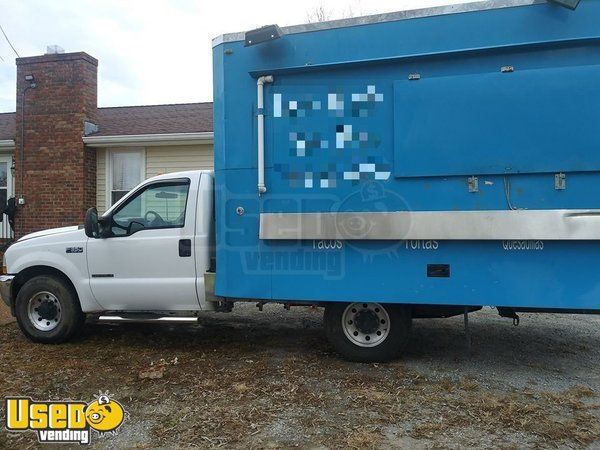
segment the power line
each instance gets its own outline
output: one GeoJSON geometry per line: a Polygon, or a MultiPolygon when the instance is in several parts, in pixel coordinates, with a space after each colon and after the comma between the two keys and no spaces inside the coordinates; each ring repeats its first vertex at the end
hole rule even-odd
{"type": "Polygon", "coordinates": [[[0,55],[0,61],[5,62],[4,58],[0,55]]]}
{"type": "Polygon", "coordinates": [[[13,45],[9,39],[1,25],[0,26],[0,30],[4,36],[6,40],[18,58],[19,57],[20,57],[18,53],[13,45]]]}

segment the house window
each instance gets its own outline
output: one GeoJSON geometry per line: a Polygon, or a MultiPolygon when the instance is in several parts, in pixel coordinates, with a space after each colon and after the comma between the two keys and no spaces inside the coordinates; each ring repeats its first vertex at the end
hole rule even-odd
{"type": "MultiPolygon", "coordinates": [[[[4,206],[9,198],[13,197],[13,182],[11,168],[13,165],[13,158],[8,155],[0,155],[0,205],[4,206]]],[[[0,239],[8,239],[12,237],[12,231],[8,220],[5,215],[1,224],[0,222],[0,239]]]]}
{"type": "Polygon", "coordinates": [[[5,205],[7,201],[8,197],[8,174],[10,169],[9,162],[2,160],[0,163],[0,205],[5,205]]]}
{"type": "Polygon", "coordinates": [[[114,204],[141,182],[144,178],[144,157],[143,150],[114,150],[109,152],[110,177],[108,186],[110,190],[110,206],[114,204]]]}

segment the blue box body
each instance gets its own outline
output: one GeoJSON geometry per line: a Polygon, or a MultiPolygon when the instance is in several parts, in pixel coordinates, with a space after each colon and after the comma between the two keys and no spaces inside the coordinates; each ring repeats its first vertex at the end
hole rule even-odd
{"type": "Polygon", "coordinates": [[[545,3],[292,33],[272,42],[245,48],[241,40],[224,41],[214,47],[215,153],[217,254],[217,295],[229,298],[301,301],[372,301],[394,303],[452,305],[487,305],[523,308],[600,310],[600,240],[459,241],[455,240],[270,240],[258,238],[260,213],[439,211],[507,211],[506,179],[510,180],[510,203],[526,210],[600,209],[600,1],[583,0],[576,11],[545,3]],[[273,75],[274,82],[265,86],[265,166],[267,194],[257,195],[257,76],[273,75]],[[449,277],[428,277],[427,266],[436,263],[450,266],[449,277]],[[555,174],[566,174],[567,189],[555,190],[555,174]],[[479,192],[469,192],[467,177],[478,176],[479,192]]]}

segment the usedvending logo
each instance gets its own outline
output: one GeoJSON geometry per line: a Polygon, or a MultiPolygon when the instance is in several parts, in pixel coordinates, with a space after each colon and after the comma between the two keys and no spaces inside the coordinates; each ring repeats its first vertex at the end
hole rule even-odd
{"type": "Polygon", "coordinates": [[[36,432],[40,443],[69,443],[90,444],[92,429],[99,435],[111,434],[115,436],[128,414],[120,403],[112,398],[108,392],[104,393],[100,392],[93,401],[88,403],[79,401],[36,401],[26,397],[12,397],[6,398],[6,430],[13,432],[22,432],[31,431],[36,432]]]}

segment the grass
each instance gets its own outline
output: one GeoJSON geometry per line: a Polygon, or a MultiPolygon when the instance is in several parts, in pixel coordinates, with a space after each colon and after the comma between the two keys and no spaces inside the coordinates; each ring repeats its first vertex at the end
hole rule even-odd
{"type": "MultiPolygon", "coordinates": [[[[376,448],[406,439],[421,442],[428,446],[522,446],[521,438],[538,447],[585,446],[600,442],[600,409],[597,392],[589,387],[576,385],[558,392],[490,386],[486,374],[470,376],[419,373],[400,362],[387,365],[357,365],[338,360],[323,340],[319,328],[281,329],[276,332],[242,324],[233,326],[166,328],[134,326],[124,328],[90,327],[83,339],[61,346],[38,346],[25,341],[14,324],[0,328],[0,396],[25,395],[40,399],[88,399],[99,390],[110,389],[129,411],[130,418],[118,436],[109,440],[93,439],[95,446],[145,448],[177,446],[271,448],[291,447],[376,448]],[[139,378],[149,367],[160,367],[165,372],[157,379],[139,378]]],[[[0,448],[29,448],[37,446],[32,433],[11,434],[0,432],[0,448]]]]}

